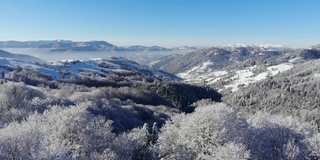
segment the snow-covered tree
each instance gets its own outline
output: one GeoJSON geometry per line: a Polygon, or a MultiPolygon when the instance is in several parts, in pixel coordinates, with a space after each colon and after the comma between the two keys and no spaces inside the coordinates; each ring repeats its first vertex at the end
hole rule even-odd
{"type": "Polygon", "coordinates": [[[308,159],[314,155],[319,156],[319,148],[315,147],[315,144],[319,144],[320,142],[317,138],[320,133],[316,133],[312,126],[306,123],[301,123],[296,119],[292,117],[286,117],[279,115],[272,115],[267,113],[259,112],[251,116],[248,120],[251,127],[251,133],[253,134],[248,135],[247,141],[247,145],[254,159],[308,159]]]}
{"type": "Polygon", "coordinates": [[[223,151],[230,150],[236,151],[229,156],[233,157],[237,157],[237,159],[245,159],[249,157],[249,151],[241,144],[244,140],[245,136],[247,135],[248,125],[246,121],[239,113],[234,110],[229,108],[223,104],[214,104],[216,105],[200,106],[197,107],[194,113],[187,115],[182,114],[172,117],[170,121],[162,128],[162,132],[159,136],[159,145],[160,157],[166,159],[215,159],[220,153],[219,148],[224,148],[223,151]]]}
{"type": "Polygon", "coordinates": [[[0,130],[1,137],[0,138],[0,155],[1,159],[50,159],[58,157],[63,159],[70,158],[88,158],[95,154],[95,155],[99,154],[103,155],[106,149],[110,147],[113,141],[115,136],[112,132],[112,127],[111,125],[112,121],[105,121],[105,119],[101,117],[95,117],[86,110],[88,104],[79,104],[78,106],[74,106],[67,108],[56,106],[51,107],[50,109],[41,114],[36,113],[29,116],[26,120],[19,123],[14,122],[0,130]]]}

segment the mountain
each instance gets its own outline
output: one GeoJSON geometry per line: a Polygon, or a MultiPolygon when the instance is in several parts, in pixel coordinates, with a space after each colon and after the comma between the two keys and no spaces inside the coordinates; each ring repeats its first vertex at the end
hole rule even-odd
{"type": "Polygon", "coordinates": [[[174,50],[197,50],[205,48],[203,47],[196,47],[192,46],[194,47],[184,46],[180,46],[182,47],[175,47],[171,49],[174,50]]]}
{"type": "Polygon", "coordinates": [[[90,87],[102,87],[107,88],[103,94],[109,98],[116,98],[125,101],[129,100],[139,104],[150,105],[163,105],[175,108],[185,112],[192,112],[194,108],[190,105],[201,99],[211,99],[219,102],[222,96],[214,90],[210,88],[187,84],[180,82],[181,78],[171,74],[162,71],[156,70],[146,66],[140,65],[132,61],[120,57],[113,57],[106,59],[97,58],[86,60],[69,60],[47,63],[33,63],[11,58],[0,58],[0,82],[7,81],[11,83],[14,82],[23,82],[28,85],[35,86],[47,86],[51,88],[57,88],[68,85],[76,85],[90,87]]]}
{"type": "Polygon", "coordinates": [[[108,42],[104,41],[78,41],[78,42],[66,40],[59,40],[47,41],[43,40],[41,41],[28,41],[24,42],[12,41],[0,41],[0,49],[10,52],[14,53],[25,54],[38,57],[47,61],[55,61],[67,59],[74,59],[78,60],[81,59],[98,58],[113,57],[111,56],[119,57],[123,57],[127,59],[132,60],[141,64],[146,64],[155,60],[161,57],[173,54],[184,54],[198,49],[202,47],[191,47],[183,46],[185,47],[168,48],[157,46],[144,46],[140,45],[128,46],[117,46],[108,42]]]}
{"type": "Polygon", "coordinates": [[[319,59],[320,57],[320,50],[317,48],[313,48],[311,49],[304,49],[298,50],[296,54],[299,56],[297,57],[303,58],[301,59],[306,60],[319,59]]]}
{"type": "Polygon", "coordinates": [[[22,60],[26,61],[33,62],[45,63],[46,61],[43,60],[32,56],[20,54],[15,54],[11,53],[1,50],[0,51],[0,57],[5,58],[13,58],[22,60]]]}
{"type": "Polygon", "coordinates": [[[218,47],[221,48],[228,50],[233,50],[239,48],[248,48],[248,47],[257,49],[267,51],[276,51],[289,49],[291,48],[285,47],[284,47],[281,45],[264,44],[246,44],[234,43],[236,44],[231,44],[224,46],[218,47]]]}
{"type": "Polygon", "coordinates": [[[165,48],[163,47],[156,46],[152,46],[147,50],[150,51],[172,51],[172,49],[165,48]]]}
{"type": "Polygon", "coordinates": [[[320,87],[320,60],[310,60],[300,64],[297,64],[291,69],[287,71],[265,79],[255,83],[253,83],[233,93],[225,95],[224,101],[246,112],[254,113],[260,111],[267,111],[273,114],[282,114],[282,115],[299,117],[300,120],[311,122],[317,126],[319,131],[320,127],[319,107],[320,105],[319,101],[320,97],[319,91],[320,87]]]}
{"type": "Polygon", "coordinates": [[[320,60],[315,60],[317,52],[311,49],[288,51],[265,50],[249,46],[243,46],[230,50],[219,48],[211,48],[178,57],[170,56],[157,60],[170,63],[184,59],[188,70],[178,71],[178,75],[185,74],[198,81],[205,80],[204,85],[194,85],[181,82],[176,76],[144,66],[123,58],[112,57],[105,59],[97,58],[86,60],[67,60],[42,64],[29,62],[12,58],[0,58],[0,152],[2,159],[74,159],[220,159],[269,159],[320,159],[320,119],[319,115],[320,95],[320,60]],[[223,87],[232,89],[233,93],[224,94],[223,101],[229,105],[221,104],[221,95],[206,84],[215,81],[223,87]],[[187,65],[193,62],[193,58],[197,61],[193,64],[187,65]]]}
{"type": "Polygon", "coordinates": [[[144,51],[148,49],[149,47],[144,46],[140,45],[135,45],[131,46],[123,47],[125,51],[126,50],[131,50],[140,51],[144,51]]]}
{"type": "Polygon", "coordinates": [[[149,46],[151,47],[138,45],[130,46],[117,46],[112,44],[105,41],[78,41],[78,42],[67,40],[41,40],[39,41],[27,41],[23,42],[19,41],[0,41],[0,48],[44,48],[54,52],[80,51],[109,51],[121,52],[125,51],[130,52],[148,52],[159,51],[163,52],[170,51],[190,51],[199,49],[200,48],[194,47],[190,47],[184,46],[182,47],[168,48],[157,46],[149,46]]]}
{"type": "Polygon", "coordinates": [[[99,58],[87,60],[68,60],[55,62],[51,62],[51,64],[38,64],[25,61],[18,59],[4,58],[0,57],[0,62],[2,70],[5,70],[6,75],[11,72],[18,66],[24,69],[30,70],[42,75],[52,80],[57,80],[70,79],[71,77],[78,78],[100,79],[104,79],[108,75],[112,73],[119,74],[133,75],[137,74],[143,77],[148,78],[158,78],[174,80],[179,80],[179,78],[175,76],[165,72],[156,70],[145,66],[139,65],[138,63],[122,58],[112,57],[108,59],[103,59],[99,58]]]}
{"type": "Polygon", "coordinates": [[[38,41],[0,41],[0,48],[36,48],[42,45],[44,45],[57,42],[66,43],[68,43],[72,41],[64,40],[40,40],[38,41]]]}
{"type": "Polygon", "coordinates": [[[175,60],[163,67],[163,70],[174,74],[182,72],[189,70],[206,62],[213,62],[211,66],[212,70],[218,70],[249,59],[253,59],[260,62],[266,59],[275,59],[281,55],[290,52],[288,51],[270,51],[263,48],[258,47],[250,47],[252,46],[245,47],[241,46],[239,47],[230,49],[226,49],[215,47],[200,50],[188,53],[178,59],[175,60]]]}
{"type": "Polygon", "coordinates": [[[168,48],[167,48],[156,46],[146,47],[148,46],[134,45],[136,46],[120,47],[122,50],[123,51],[130,51],[134,52],[139,51],[145,52],[152,51],[172,51],[172,49],[168,48]]]}
{"type": "MultiPolygon", "coordinates": [[[[230,55],[230,52],[227,51],[222,49],[213,47],[214,48],[205,49],[197,51],[191,52],[179,58],[174,60],[165,66],[164,65],[163,70],[168,72],[171,73],[177,73],[188,70],[200,63],[201,63],[205,62],[209,60],[216,61],[218,62],[219,61],[226,63],[225,59],[229,59],[230,55]]],[[[216,67],[220,66],[218,65],[220,64],[216,63],[216,67]]]]}
{"type": "Polygon", "coordinates": [[[170,55],[164,56],[157,59],[151,62],[147,63],[148,66],[156,69],[162,69],[163,67],[164,66],[171,62],[172,61],[181,57],[183,55],[179,54],[172,54],[170,55]]]}
{"type": "Polygon", "coordinates": [[[315,45],[311,47],[309,47],[311,48],[309,49],[320,50],[320,44],[316,44],[318,45],[315,45]]]}
{"type": "Polygon", "coordinates": [[[292,49],[279,46],[248,45],[247,45],[238,44],[226,47],[214,47],[191,52],[173,60],[160,68],[167,72],[175,74],[184,79],[185,82],[195,84],[208,85],[218,89],[222,92],[226,92],[230,91],[234,92],[245,86],[268,78],[290,69],[294,66],[311,60],[320,58],[320,51],[316,49],[292,49]]]}
{"type": "Polygon", "coordinates": [[[114,50],[118,47],[114,45],[104,41],[97,41],[79,42],[62,42],[59,41],[51,43],[42,45],[41,45],[37,48],[46,48],[50,49],[50,51],[60,52],[73,51],[110,51],[114,50]]]}

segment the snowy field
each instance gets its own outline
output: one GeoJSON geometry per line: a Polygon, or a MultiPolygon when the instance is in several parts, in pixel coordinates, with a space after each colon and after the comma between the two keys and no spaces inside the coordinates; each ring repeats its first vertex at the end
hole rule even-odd
{"type": "Polygon", "coordinates": [[[269,76],[274,76],[278,74],[279,73],[286,71],[290,69],[294,66],[292,63],[284,63],[277,65],[267,67],[267,71],[260,73],[257,75],[254,74],[254,70],[255,70],[257,66],[249,67],[246,69],[242,70],[238,70],[229,78],[224,77],[229,74],[232,74],[232,71],[227,71],[223,70],[219,71],[214,71],[209,67],[214,64],[213,63],[213,62],[208,61],[187,71],[177,74],[179,77],[183,78],[185,82],[191,83],[202,84],[213,84],[220,80],[222,80],[230,82],[230,84],[224,86],[224,89],[229,89],[233,92],[237,91],[239,89],[238,86],[246,86],[252,83],[266,79],[269,76]]]}

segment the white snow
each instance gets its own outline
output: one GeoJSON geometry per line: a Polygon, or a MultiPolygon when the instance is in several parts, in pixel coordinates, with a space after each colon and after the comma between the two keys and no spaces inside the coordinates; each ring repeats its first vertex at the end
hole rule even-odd
{"type": "Polygon", "coordinates": [[[269,74],[268,72],[263,72],[259,74],[255,77],[254,78],[255,81],[258,81],[266,79],[269,74]]]}
{"type": "Polygon", "coordinates": [[[219,77],[217,76],[221,76],[224,75],[228,73],[227,71],[216,71],[211,73],[214,74],[212,75],[219,77]]]}
{"type": "Polygon", "coordinates": [[[320,74],[319,73],[315,73],[313,76],[313,77],[318,78],[320,77],[320,74]]]}
{"type": "Polygon", "coordinates": [[[189,70],[181,73],[177,74],[179,77],[183,78],[185,82],[197,84],[201,84],[205,83],[210,85],[215,83],[220,80],[224,81],[229,83],[230,84],[224,86],[225,90],[226,89],[230,88],[232,92],[239,90],[239,86],[246,86],[252,83],[266,79],[269,76],[273,76],[284,71],[286,71],[292,68],[294,64],[290,63],[284,63],[277,65],[267,67],[267,71],[259,73],[260,74],[255,75],[254,72],[257,67],[258,66],[252,66],[242,70],[232,71],[228,72],[224,70],[219,71],[215,71],[210,67],[215,63],[208,61],[207,61],[198,66],[196,66],[189,70]],[[230,78],[226,77],[228,73],[231,73],[234,72],[234,75],[230,78]]]}
{"type": "MultiPolygon", "coordinates": [[[[57,74],[54,70],[49,68],[45,68],[35,64],[21,60],[10,58],[4,58],[0,57],[0,64],[3,65],[11,67],[14,67],[12,68],[19,66],[23,68],[29,69],[43,74],[55,76],[56,78],[57,74]]],[[[8,74],[8,73],[9,72],[5,73],[8,74]]]]}
{"type": "Polygon", "coordinates": [[[259,48],[265,50],[272,51],[276,50],[280,50],[284,48],[286,48],[281,45],[265,44],[257,44],[259,43],[253,44],[246,44],[234,43],[236,44],[231,44],[224,46],[221,47],[224,48],[225,48],[233,50],[239,48],[243,47],[246,48],[246,47],[259,48]]]}
{"type": "Polygon", "coordinates": [[[228,47],[233,47],[237,48],[242,47],[252,47],[267,48],[283,48],[283,47],[282,45],[266,44],[261,44],[257,43],[253,44],[244,44],[236,43],[234,44],[229,44],[225,46],[228,47]]]}
{"type": "Polygon", "coordinates": [[[205,62],[202,64],[203,65],[198,68],[201,70],[205,70],[209,67],[208,66],[215,64],[213,62],[209,61],[205,62]]]}
{"type": "Polygon", "coordinates": [[[123,58],[112,58],[108,59],[96,58],[92,58],[88,60],[64,60],[56,62],[53,62],[49,64],[40,65],[25,61],[11,58],[6,58],[0,57],[0,71],[4,71],[5,75],[9,74],[11,71],[5,68],[11,68],[13,69],[19,66],[22,68],[32,70],[39,73],[50,76],[53,79],[67,79],[73,76],[80,77],[85,76],[92,79],[100,79],[106,76],[110,72],[125,73],[145,71],[147,72],[141,72],[142,76],[152,74],[152,75],[165,78],[172,79],[172,77],[166,74],[152,69],[148,67],[137,64],[134,62],[127,60],[123,58]],[[89,77],[86,73],[81,75],[81,72],[85,72],[90,71],[87,73],[94,73],[94,76],[89,77]],[[102,75],[98,76],[95,75],[102,75]]]}
{"type": "Polygon", "coordinates": [[[202,72],[207,71],[211,71],[210,65],[213,65],[213,62],[207,61],[208,62],[203,62],[201,65],[197,66],[196,66],[185,72],[180,73],[177,75],[183,77],[181,78],[186,78],[192,73],[202,72]]]}
{"type": "Polygon", "coordinates": [[[233,92],[238,90],[239,89],[238,87],[239,85],[246,86],[252,83],[263,80],[267,78],[267,76],[273,76],[277,74],[288,70],[292,68],[294,64],[290,63],[282,63],[282,64],[271,66],[266,69],[268,70],[267,72],[263,72],[254,77],[253,78],[253,74],[252,69],[254,69],[254,68],[250,68],[247,70],[240,70],[235,73],[237,74],[230,79],[234,80],[233,83],[230,84],[225,86],[225,88],[231,88],[232,93],[233,92]]]}
{"type": "Polygon", "coordinates": [[[225,88],[231,88],[232,93],[233,92],[238,90],[238,86],[241,85],[246,85],[251,84],[249,83],[254,81],[255,80],[251,77],[253,76],[253,72],[250,70],[238,70],[240,71],[236,71],[236,75],[231,78],[231,80],[234,80],[234,82],[230,84],[225,86],[225,88]]]}
{"type": "Polygon", "coordinates": [[[284,64],[274,65],[276,66],[271,66],[267,68],[270,74],[271,73],[273,76],[281,72],[286,71],[292,68],[293,66],[293,64],[291,63],[282,63],[284,64]]]}
{"type": "Polygon", "coordinates": [[[210,61],[206,61],[208,62],[203,62],[201,65],[193,67],[193,68],[185,72],[182,72],[178,74],[177,75],[182,78],[185,79],[186,82],[195,83],[204,83],[211,84],[219,80],[220,79],[219,77],[224,75],[228,73],[229,72],[223,71],[212,71],[211,67],[214,63],[210,61]]]}
{"type": "Polygon", "coordinates": [[[260,44],[256,43],[254,46],[258,47],[267,48],[281,48],[284,46],[280,45],[268,44],[260,44]]]}
{"type": "Polygon", "coordinates": [[[162,60],[157,60],[152,62],[151,62],[147,65],[152,66],[160,62],[162,60]]]}

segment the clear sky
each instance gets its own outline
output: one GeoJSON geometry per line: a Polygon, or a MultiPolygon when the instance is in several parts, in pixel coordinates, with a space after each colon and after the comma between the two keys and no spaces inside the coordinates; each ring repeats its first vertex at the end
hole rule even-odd
{"type": "Polygon", "coordinates": [[[306,47],[320,43],[320,0],[0,0],[0,40],[43,40],[62,39],[79,41],[86,40],[104,40],[119,46],[140,44],[141,45],[156,45],[168,47],[187,45],[192,46],[207,46],[222,45],[234,43],[252,44],[256,43],[269,44],[281,44],[290,47],[306,47]]]}

